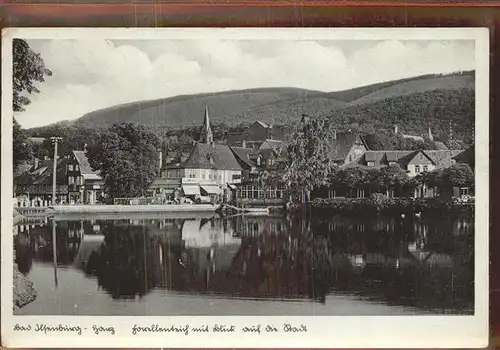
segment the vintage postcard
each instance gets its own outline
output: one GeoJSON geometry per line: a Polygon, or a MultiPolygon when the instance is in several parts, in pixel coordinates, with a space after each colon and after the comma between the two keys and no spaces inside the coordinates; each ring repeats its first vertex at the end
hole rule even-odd
{"type": "Polygon", "coordinates": [[[439,347],[470,348],[488,345],[489,64],[489,34],[487,28],[334,28],[128,29],[10,28],[2,31],[2,346],[11,347],[232,347],[306,347],[310,348],[439,347]]]}

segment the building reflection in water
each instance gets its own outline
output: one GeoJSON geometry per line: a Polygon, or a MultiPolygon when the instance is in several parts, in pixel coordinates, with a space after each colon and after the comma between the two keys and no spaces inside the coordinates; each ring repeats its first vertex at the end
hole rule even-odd
{"type": "MultiPolygon", "coordinates": [[[[317,218],[247,217],[240,216],[228,219],[217,218],[184,220],[169,219],[78,221],[58,221],[56,228],[57,265],[81,269],[90,277],[94,276],[101,289],[116,299],[133,299],[143,296],[154,289],[168,290],[186,294],[217,295],[227,298],[278,299],[303,299],[325,302],[329,294],[346,294],[383,303],[450,312],[469,313],[473,311],[473,221],[462,219],[387,219],[317,218]]],[[[22,273],[28,274],[33,262],[48,263],[53,261],[51,226],[50,222],[33,225],[19,225],[15,239],[16,261],[22,273]]]]}

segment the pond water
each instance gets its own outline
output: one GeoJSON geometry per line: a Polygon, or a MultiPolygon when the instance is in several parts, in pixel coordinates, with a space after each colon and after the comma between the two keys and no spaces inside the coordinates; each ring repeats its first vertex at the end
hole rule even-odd
{"type": "Polygon", "coordinates": [[[38,294],[34,302],[16,311],[17,314],[34,315],[331,315],[473,314],[474,228],[472,219],[430,218],[395,219],[391,218],[248,217],[238,216],[230,218],[212,217],[180,218],[140,217],[134,218],[70,218],[55,221],[48,219],[35,223],[14,226],[15,259],[20,271],[32,281],[38,294]]]}

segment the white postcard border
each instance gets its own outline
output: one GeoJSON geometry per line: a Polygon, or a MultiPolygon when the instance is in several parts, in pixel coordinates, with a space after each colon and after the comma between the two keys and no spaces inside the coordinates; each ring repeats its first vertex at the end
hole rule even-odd
{"type": "Polygon", "coordinates": [[[187,29],[93,28],[10,28],[2,31],[2,203],[2,287],[2,347],[104,347],[283,347],[408,348],[448,347],[457,348],[486,347],[488,342],[489,188],[489,33],[487,28],[280,28],[191,28],[187,29]],[[112,39],[204,39],[208,38],[269,40],[286,39],[313,40],[461,40],[474,40],[476,53],[476,200],[475,233],[475,314],[471,316],[342,316],[276,317],[239,316],[209,317],[145,317],[130,316],[126,317],[50,316],[14,316],[12,312],[13,249],[12,182],[12,39],[16,37],[30,38],[71,39],[98,37],[112,39]],[[216,333],[183,335],[162,333],[142,335],[133,335],[131,330],[134,324],[145,326],[157,323],[164,326],[189,324],[195,326],[220,324],[233,325],[239,328],[256,324],[280,326],[284,323],[308,325],[308,333],[275,333],[247,334],[240,332],[226,334],[216,333]],[[16,323],[29,324],[78,325],[88,330],[81,335],[30,333],[29,335],[12,331],[16,323]],[[93,335],[92,324],[115,326],[116,335],[93,335]]]}

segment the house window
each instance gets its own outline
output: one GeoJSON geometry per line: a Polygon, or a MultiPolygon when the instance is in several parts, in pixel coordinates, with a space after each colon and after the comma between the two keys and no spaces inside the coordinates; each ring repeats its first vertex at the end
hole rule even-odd
{"type": "Polygon", "coordinates": [[[428,171],[428,166],[426,165],[423,166],[423,171],[426,172],[428,171]]]}
{"type": "Polygon", "coordinates": [[[236,180],[241,179],[241,174],[233,174],[232,176],[232,180],[236,180]]]}
{"type": "Polygon", "coordinates": [[[68,171],[73,171],[73,164],[69,164],[68,167],[68,171]]]}
{"type": "Polygon", "coordinates": [[[465,187],[464,188],[460,188],[460,196],[465,196],[469,195],[469,188],[465,187]]]}
{"type": "Polygon", "coordinates": [[[389,161],[389,165],[392,166],[396,164],[394,161],[389,161]]]}
{"type": "Polygon", "coordinates": [[[349,162],[352,162],[352,155],[349,155],[349,162]]]}
{"type": "Polygon", "coordinates": [[[68,184],[70,185],[74,184],[75,180],[76,179],[72,176],[69,176],[68,179],[68,184]]]}
{"type": "Polygon", "coordinates": [[[369,166],[374,166],[374,162],[372,161],[368,161],[367,164],[369,166]]]}
{"type": "Polygon", "coordinates": [[[419,165],[415,165],[415,173],[418,173],[416,174],[420,173],[420,166],[419,165]]]}
{"type": "Polygon", "coordinates": [[[74,165],[74,170],[77,171],[79,171],[79,165],[77,164],[74,165]]]}

